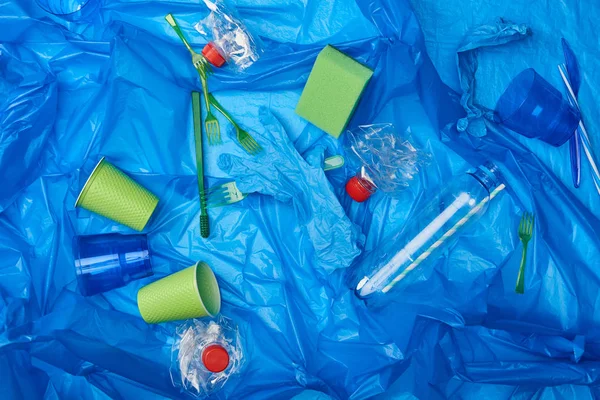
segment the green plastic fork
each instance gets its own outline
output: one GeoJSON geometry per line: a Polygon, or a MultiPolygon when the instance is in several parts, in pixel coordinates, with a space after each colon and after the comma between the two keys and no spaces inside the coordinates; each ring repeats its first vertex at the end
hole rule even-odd
{"type": "Polygon", "coordinates": [[[201,67],[208,66],[205,57],[200,54],[195,52],[190,45],[183,34],[183,33],[172,14],[166,14],[165,19],[173,29],[185,46],[192,56],[192,62],[195,68],[197,69],[201,67]]]}
{"type": "Polygon", "coordinates": [[[237,124],[233,118],[222,106],[215,98],[211,93],[208,96],[210,102],[214,107],[216,109],[227,118],[236,130],[236,136],[238,141],[245,151],[252,155],[256,155],[263,151],[263,149],[258,143],[248,132],[244,130],[237,124]]]}
{"type": "Polygon", "coordinates": [[[205,133],[206,133],[209,145],[216,145],[221,143],[221,138],[219,122],[212,113],[210,107],[210,103],[208,99],[209,94],[208,87],[208,76],[211,72],[211,68],[204,56],[194,51],[186,39],[181,29],[172,14],[166,14],[165,19],[174,30],[192,56],[192,62],[200,77],[202,85],[207,111],[205,119],[205,133]]]}
{"type": "Polygon", "coordinates": [[[204,70],[200,75],[202,82],[204,96],[207,112],[205,119],[205,132],[206,130],[209,145],[217,145],[222,143],[219,122],[211,111],[209,97],[213,96],[208,92],[207,79],[207,74],[204,70]]]}
{"type": "Polygon", "coordinates": [[[205,200],[208,208],[213,208],[222,207],[239,202],[245,199],[248,194],[240,191],[237,186],[235,181],[231,181],[208,189],[205,193],[205,200]]]}
{"type": "Polygon", "coordinates": [[[527,252],[528,244],[531,239],[533,235],[533,231],[535,219],[534,215],[530,213],[526,212],[522,217],[519,226],[518,234],[520,239],[523,244],[522,258],[515,290],[516,293],[520,294],[524,294],[525,269],[527,260],[527,252]]]}

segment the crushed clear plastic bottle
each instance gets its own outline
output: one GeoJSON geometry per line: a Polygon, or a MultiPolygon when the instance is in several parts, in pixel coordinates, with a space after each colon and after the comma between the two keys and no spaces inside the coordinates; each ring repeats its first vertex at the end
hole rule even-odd
{"type": "Polygon", "coordinates": [[[349,180],[346,185],[346,191],[357,203],[367,200],[377,189],[393,196],[406,188],[422,166],[428,162],[429,158],[428,154],[415,148],[411,142],[409,132],[400,135],[391,123],[364,125],[347,133],[344,145],[346,153],[349,157],[351,167],[356,169],[356,175],[349,180]]]}
{"type": "Polygon", "coordinates": [[[456,178],[445,188],[435,195],[409,219],[402,230],[393,236],[382,241],[382,245],[374,251],[362,255],[360,261],[352,271],[350,281],[358,298],[368,298],[377,294],[385,294],[397,286],[410,283],[419,278],[427,279],[441,253],[452,244],[464,229],[487,210],[490,201],[506,187],[500,181],[500,176],[497,166],[491,163],[486,163],[475,170],[456,178]]]}
{"type": "Polygon", "coordinates": [[[238,16],[235,8],[227,2],[223,0],[204,0],[204,2],[211,11],[207,18],[199,22],[196,26],[196,30],[208,38],[213,38],[204,48],[202,53],[209,62],[216,67],[220,67],[227,63],[236,71],[241,72],[258,60],[262,52],[262,46],[259,38],[251,33],[247,27],[238,16]]]}
{"type": "Polygon", "coordinates": [[[221,315],[215,319],[196,319],[190,320],[177,327],[172,348],[170,375],[174,386],[182,388],[195,397],[201,398],[209,395],[222,388],[230,377],[239,372],[243,366],[244,356],[239,331],[233,321],[221,315]]]}

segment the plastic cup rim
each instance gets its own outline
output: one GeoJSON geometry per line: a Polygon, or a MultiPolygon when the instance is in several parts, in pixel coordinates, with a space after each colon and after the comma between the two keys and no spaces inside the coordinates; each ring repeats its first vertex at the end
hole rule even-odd
{"type": "Polygon", "coordinates": [[[531,87],[533,86],[533,81],[535,81],[537,73],[534,68],[527,68],[519,73],[512,79],[507,88],[504,92],[500,97],[499,102],[511,87],[516,79],[526,72],[533,75],[532,83],[528,89],[527,94],[521,101],[518,106],[514,108],[508,117],[504,118],[499,118],[499,121],[502,123],[512,119],[512,118],[521,108],[528,98],[531,91],[531,87]]]}
{"type": "Polygon", "coordinates": [[[219,304],[218,309],[214,314],[209,311],[204,302],[198,286],[198,280],[197,276],[198,270],[201,264],[206,264],[206,267],[210,270],[212,277],[216,284],[216,277],[214,273],[207,263],[202,261],[198,261],[195,265],[194,272],[194,283],[197,295],[200,303],[206,312],[209,317],[213,317],[217,315],[220,311],[220,307],[221,299],[220,291],[218,288],[218,282],[217,285],[217,295],[219,304]]]}
{"type": "Polygon", "coordinates": [[[79,206],[80,201],[83,201],[83,199],[89,188],[89,186],[95,178],[96,173],[105,160],[105,156],[103,156],[98,163],[97,163],[92,172],[86,181],[77,198],[75,204],[75,208],[79,206]]]}
{"type": "Polygon", "coordinates": [[[77,287],[83,296],[86,297],[88,296],[88,292],[86,287],[83,281],[82,269],[80,260],[81,260],[80,244],[80,240],[81,236],[79,235],[75,235],[72,243],[75,268],[76,275],[77,287]]]}

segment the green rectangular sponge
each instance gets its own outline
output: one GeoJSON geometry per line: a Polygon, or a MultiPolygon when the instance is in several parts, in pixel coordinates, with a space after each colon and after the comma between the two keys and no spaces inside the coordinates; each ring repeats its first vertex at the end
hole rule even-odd
{"type": "Polygon", "coordinates": [[[334,137],[338,138],[344,130],[351,117],[365,87],[373,74],[372,70],[331,46],[327,45],[319,54],[314,65],[295,110],[297,114],[334,137]]]}

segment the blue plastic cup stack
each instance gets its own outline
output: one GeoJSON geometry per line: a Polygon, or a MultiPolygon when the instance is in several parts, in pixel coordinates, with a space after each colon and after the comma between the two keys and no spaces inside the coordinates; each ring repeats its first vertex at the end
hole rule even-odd
{"type": "Polygon", "coordinates": [[[557,147],[567,142],[573,135],[577,128],[581,117],[579,111],[571,107],[561,93],[543,78],[533,69],[526,69],[514,78],[498,101],[496,107],[496,117],[497,121],[513,131],[529,138],[536,138],[557,147]]]}
{"type": "Polygon", "coordinates": [[[153,275],[146,235],[133,235],[107,234],[105,235],[75,236],[73,249],[79,290],[85,296],[89,296],[104,292],[124,286],[132,281],[153,275]]]}

